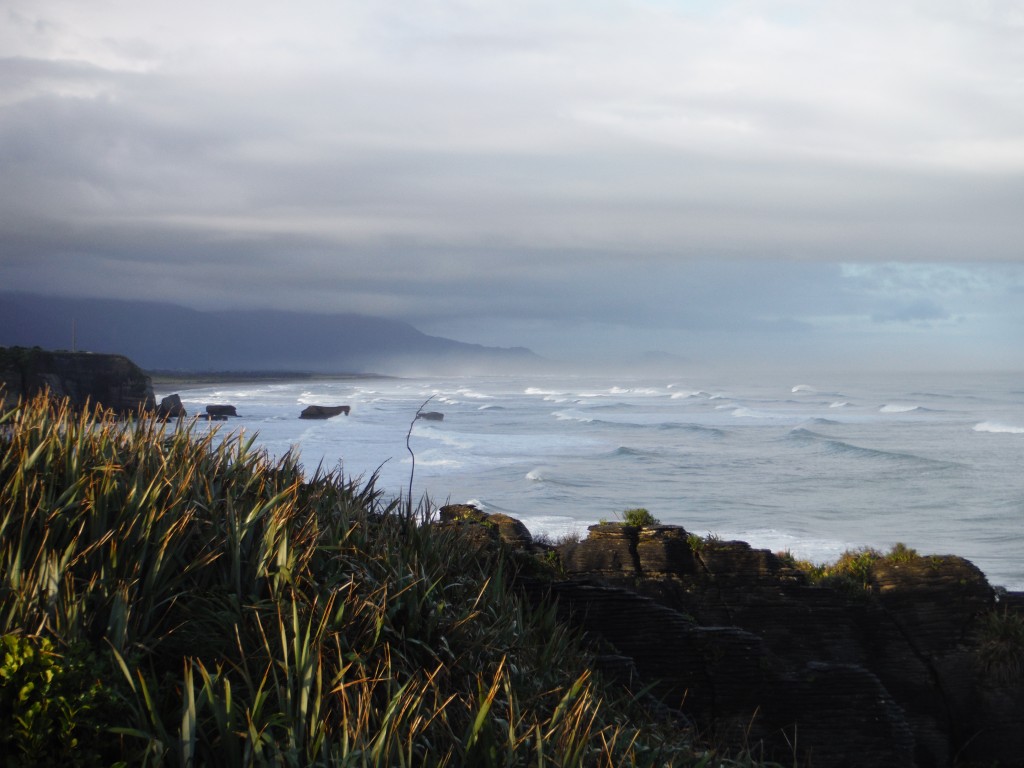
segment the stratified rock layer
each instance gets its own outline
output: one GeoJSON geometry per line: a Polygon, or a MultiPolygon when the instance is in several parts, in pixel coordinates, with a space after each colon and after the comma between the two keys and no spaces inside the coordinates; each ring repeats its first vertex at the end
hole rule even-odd
{"type": "Polygon", "coordinates": [[[68,398],[73,406],[100,405],[123,414],[141,410],[151,410],[156,407],[150,378],[129,359],[120,355],[67,352],[55,352],[32,348],[0,348],[0,384],[3,388],[5,405],[13,404],[20,398],[32,397],[41,392],[48,392],[53,399],[68,398]]]}
{"type": "Polygon", "coordinates": [[[1024,601],[1017,593],[1004,593],[999,597],[973,563],[955,556],[880,557],[868,565],[862,583],[814,585],[785,559],[742,542],[689,537],[683,527],[662,525],[639,528],[616,523],[591,526],[588,538],[559,548],[566,579],[530,587],[556,596],[563,616],[613,647],[661,702],[682,712],[701,729],[737,747],[757,747],[777,761],[830,766],[951,766],[955,764],[1024,765],[1024,680],[1019,676],[994,674],[982,664],[981,624],[995,612],[1021,613],[1024,601]]]}

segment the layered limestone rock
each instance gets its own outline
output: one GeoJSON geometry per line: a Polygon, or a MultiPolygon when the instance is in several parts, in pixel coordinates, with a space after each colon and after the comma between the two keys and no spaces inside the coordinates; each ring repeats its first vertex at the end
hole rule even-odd
{"type": "Polygon", "coordinates": [[[974,564],[955,556],[879,556],[867,563],[861,578],[815,584],[789,560],[745,543],[690,536],[681,526],[634,526],[607,523],[590,527],[587,539],[558,548],[566,578],[530,588],[547,591],[558,599],[562,615],[605,643],[601,657],[615,658],[660,700],[694,722],[703,732],[716,734],[737,748],[758,745],[775,760],[834,766],[951,766],[956,762],[1017,765],[1024,750],[1024,688],[1021,670],[1024,648],[1019,637],[994,648],[981,628],[1001,611],[1023,623],[1024,598],[1018,593],[995,592],[974,564]],[[1009,658],[994,670],[987,660],[995,653],[1009,658]]]}
{"type": "Polygon", "coordinates": [[[0,348],[0,385],[3,389],[4,404],[10,406],[20,398],[32,397],[45,391],[54,399],[68,399],[74,407],[94,406],[99,405],[122,414],[155,409],[154,393],[149,377],[129,359],[120,355],[48,351],[37,348],[0,348]]]}

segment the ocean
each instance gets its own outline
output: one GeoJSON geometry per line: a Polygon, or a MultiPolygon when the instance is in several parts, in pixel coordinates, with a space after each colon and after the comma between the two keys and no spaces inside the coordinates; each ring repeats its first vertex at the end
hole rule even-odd
{"type": "Polygon", "coordinates": [[[593,376],[325,379],[212,384],[178,389],[157,385],[157,398],[177,391],[189,413],[201,413],[208,403],[234,404],[240,416],[225,423],[199,424],[226,434],[242,430],[275,457],[297,449],[308,475],[321,465],[356,479],[379,475],[378,486],[392,496],[407,493],[413,461],[405,442],[417,408],[444,413],[443,421],[416,420],[408,442],[415,456],[413,496],[418,501],[425,493],[434,504],[469,502],[521,518],[534,534],[581,533],[600,519],[614,520],[628,507],[646,507],[655,517],[701,535],[713,534],[818,562],[832,561],[845,550],[867,546],[885,550],[899,541],[923,554],[959,554],[977,564],[994,585],[1024,591],[1024,374],[763,375],[593,376]],[[309,404],[351,405],[351,413],[322,421],[299,420],[299,412],[309,404]]]}

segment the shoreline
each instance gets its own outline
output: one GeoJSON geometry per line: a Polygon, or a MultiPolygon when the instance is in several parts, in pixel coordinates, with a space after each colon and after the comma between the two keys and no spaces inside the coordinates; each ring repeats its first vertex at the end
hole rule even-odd
{"type": "Polygon", "coordinates": [[[300,371],[180,371],[153,370],[145,372],[154,388],[160,387],[164,388],[177,387],[191,389],[220,384],[242,384],[283,383],[299,381],[352,381],[382,379],[395,379],[399,377],[384,374],[347,372],[337,373],[304,372],[300,371]]]}

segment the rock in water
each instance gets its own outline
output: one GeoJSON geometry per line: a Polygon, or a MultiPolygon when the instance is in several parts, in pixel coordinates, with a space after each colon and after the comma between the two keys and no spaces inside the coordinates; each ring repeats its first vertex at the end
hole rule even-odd
{"type": "Polygon", "coordinates": [[[307,419],[326,419],[341,414],[349,415],[350,411],[350,406],[346,405],[336,406],[332,406],[310,405],[301,412],[300,418],[307,419]]]}
{"type": "Polygon", "coordinates": [[[173,394],[162,398],[157,410],[158,415],[162,418],[178,418],[185,417],[187,413],[178,394],[173,394]]]}

